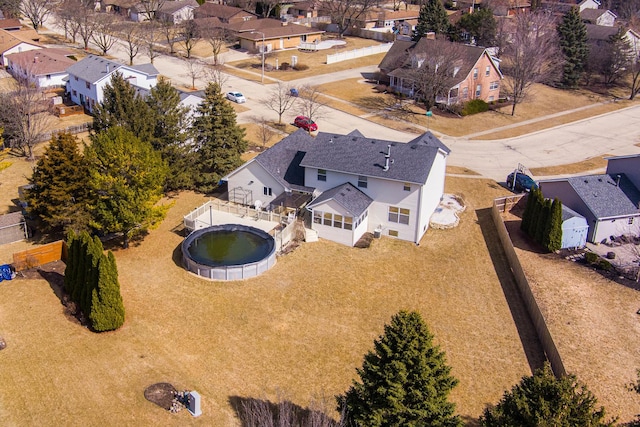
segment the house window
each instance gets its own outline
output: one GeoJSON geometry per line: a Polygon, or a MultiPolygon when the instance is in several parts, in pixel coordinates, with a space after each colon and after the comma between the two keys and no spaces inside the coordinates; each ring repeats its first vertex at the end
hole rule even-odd
{"type": "Polygon", "coordinates": [[[473,78],[476,79],[478,78],[478,68],[474,68],[473,73],[473,78]]]}
{"type": "Polygon", "coordinates": [[[51,80],[51,76],[49,73],[47,76],[46,74],[46,79],[49,80],[51,80]]]}
{"type": "Polygon", "coordinates": [[[631,225],[633,224],[634,220],[633,216],[632,218],[631,216],[628,220],[628,224],[631,225]]]}
{"type": "Polygon", "coordinates": [[[263,187],[263,194],[267,196],[272,196],[272,188],[268,187],[263,187]]]}
{"type": "Polygon", "coordinates": [[[490,83],[490,90],[494,90],[498,89],[499,82],[497,81],[493,81],[491,82],[490,83]]]}
{"type": "Polygon", "coordinates": [[[332,224],[332,214],[327,212],[328,213],[324,213],[324,225],[329,226],[333,225],[332,224]]]}
{"type": "Polygon", "coordinates": [[[322,222],[322,220],[323,212],[315,210],[314,209],[313,218],[313,222],[316,224],[321,224],[322,222]]]}
{"type": "Polygon", "coordinates": [[[75,98],[77,95],[77,91],[76,90],[72,90],[72,93],[75,98]]]}
{"type": "Polygon", "coordinates": [[[462,98],[464,99],[468,99],[468,87],[464,87],[462,91],[462,98]]]}
{"type": "Polygon", "coordinates": [[[397,207],[391,206],[390,205],[389,210],[388,218],[389,222],[404,224],[406,225],[409,224],[410,211],[411,210],[397,207]]]}
{"type": "Polygon", "coordinates": [[[78,81],[78,77],[76,76],[74,76],[74,80],[77,81],[78,81]]]}
{"type": "Polygon", "coordinates": [[[90,83],[89,82],[85,82],[85,85],[87,89],[90,89],[90,83]]]}
{"type": "Polygon", "coordinates": [[[475,97],[476,95],[476,97],[480,97],[481,93],[481,91],[482,85],[478,84],[476,87],[475,97]]]}
{"type": "Polygon", "coordinates": [[[490,76],[490,66],[487,66],[485,70],[485,76],[490,76]]]}
{"type": "Polygon", "coordinates": [[[494,96],[490,96],[488,99],[488,102],[491,102],[495,100],[495,97],[494,96]]]}
{"type": "Polygon", "coordinates": [[[367,188],[367,177],[365,176],[359,176],[358,179],[358,184],[357,182],[358,187],[363,188],[367,188]]]}
{"type": "Polygon", "coordinates": [[[320,181],[326,181],[327,179],[327,171],[323,169],[318,169],[317,180],[320,181]]]}
{"type": "Polygon", "coordinates": [[[306,42],[307,40],[307,35],[301,35],[301,40],[302,42],[306,42]]]}
{"type": "Polygon", "coordinates": [[[342,228],[342,221],[343,217],[341,215],[335,214],[333,217],[333,227],[338,228],[342,228]]]}
{"type": "Polygon", "coordinates": [[[411,185],[408,183],[404,183],[403,188],[404,191],[411,191],[411,185]]]}
{"type": "Polygon", "coordinates": [[[396,230],[388,230],[388,235],[394,237],[398,237],[398,231],[396,230]]]}
{"type": "Polygon", "coordinates": [[[352,226],[353,218],[351,217],[344,217],[344,229],[348,230],[352,230],[352,226]]]}

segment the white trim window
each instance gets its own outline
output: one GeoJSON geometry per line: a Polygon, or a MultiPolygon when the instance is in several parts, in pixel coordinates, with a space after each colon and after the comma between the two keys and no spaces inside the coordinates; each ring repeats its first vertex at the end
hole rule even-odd
{"type": "Polygon", "coordinates": [[[392,206],[389,206],[388,221],[390,222],[408,225],[410,218],[410,211],[409,209],[392,206]]]}
{"type": "Polygon", "coordinates": [[[323,169],[318,169],[317,178],[318,181],[322,181],[326,182],[327,180],[327,171],[323,169]]]}
{"type": "Polygon", "coordinates": [[[272,188],[264,186],[263,189],[263,194],[266,196],[272,196],[273,192],[272,193],[272,188]]]}
{"type": "Polygon", "coordinates": [[[489,89],[491,90],[495,90],[498,89],[499,83],[498,81],[492,81],[491,83],[490,81],[490,85],[489,89]]]}
{"type": "Polygon", "coordinates": [[[367,176],[358,176],[358,180],[357,185],[359,188],[367,188],[368,185],[367,176]]]}

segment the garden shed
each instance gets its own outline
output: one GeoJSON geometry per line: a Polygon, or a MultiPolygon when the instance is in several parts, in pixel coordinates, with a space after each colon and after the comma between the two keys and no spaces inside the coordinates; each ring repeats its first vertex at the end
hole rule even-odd
{"type": "Polygon", "coordinates": [[[588,226],[586,218],[569,208],[563,205],[562,208],[562,239],[561,248],[580,248],[585,246],[588,232],[588,226]]]}
{"type": "Polygon", "coordinates": [[[0,245],[19,241],[28,238],[27,227],[23,214],[20,212],[14,212],[0,216],[0,245]]]}

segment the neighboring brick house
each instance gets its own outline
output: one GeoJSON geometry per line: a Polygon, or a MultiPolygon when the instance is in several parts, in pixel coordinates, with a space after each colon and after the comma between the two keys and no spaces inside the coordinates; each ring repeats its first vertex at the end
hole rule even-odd
{"type": "Polygon", "coordinates": [[[356,130],[346,135],[342,135],[320,132],[315,138],[303,130],[298,130],[223,178],[227,182],[230,200],[252,205],[258,204],[268,209],[287,207],[311,211],[312,227],[320,237],[350,246],[354,245],[366,231],[418,243],[427,231],[430,219],[442,199],[444,190],[446,163],[450,150],[429,131],[406,143],[368,138],[356,130]],[[242,195],[241,200],[233,200],[234,194],[242,195]]]}
{"type": "Polygon", "coordinates": [[[498,100],[502,75],[496,63],[485,48],[422,37],[418,42],[397,40],[383,59],[379,66],[382,77],[381,82],[389,85],[392,91],[413,97],[415,92],[414,75],[414,70],[422,66],[425,61],[431,61],[430,52],[437,52],[442,55],[451,52],[459,57],[455,59],[456,65],[452,73],[456,81],[446,95],[437,97],[435,102],[449,105],[466,102],[475,99],[481,99],[487,102],[498,100]]]}
{"type": "Polygon", "coordinates": [[[594,24],[600,26],[606,26],[610,27],[614,26],[617,18],[617,15],[609,10],[601,9],[593,9],[589,8],[581,11],[580,16],[583,22],[587,24],[594,24]]]}
{"type": "Polygon", "coordinates": [[[44,48],[42,49],[30,50],[7,55],[8,69],[15,78],[26,78],[30,83],[42,88],[64,87],[66,83],[66,79],[68,75],[67,68],[77,61],[70,58],[74,53],[66,49],[50,48],[44,48]]]}
{"type": "Polygon", "coordinates": [[[96,105],[102,102],[105,87],[111,80],[114,73],[118,72],[135,88],[137,93],[146,96],[151,88],[157,84],[158,70],[150,63],[131,66],[124,65],[99,56],[89,55],[67,68],[68,76],[66,91],[72,102],[85,107],[89,112],[93,112],[96,105]]]}
{"type": "Polygon", "coordinates": [[[255,13],[249,12],[243,9],[235,7],[207,2],[206,2],[194,11],[194,18],[218,18],[222,23],[227,24],[239,23],[240,22],[259,19],[255,13]]]}
{"type": "MultiPolygon", "coordinates": [[[[265,26],[258,29],[247,31],[238,32],[238,38],[240,42],[240,47],[251,52],[260,52],[264,41],[264,45],[265,51],[279,50],[298,47],[303,43],[315,43],[320,42],[324,31],[301,25],[269,19],[256,20],[256,24],[262,21],[274,21],[280,24],[276,26],[265,26]]],[[[230,24],[229,29],[233,30],[234,26],[230,24]]],[[[244,26],[248,25],[245,22],[244,26]]]]}

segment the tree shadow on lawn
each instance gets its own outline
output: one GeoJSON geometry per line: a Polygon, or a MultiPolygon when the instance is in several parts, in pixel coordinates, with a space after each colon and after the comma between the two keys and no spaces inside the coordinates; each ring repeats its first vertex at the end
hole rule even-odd
{"type": "Polygon", "coordinates": [[[475,210],[478,220],[490,257],[499,280],[522,344],[524,352],[532,372],[543,367],[546,357],[533,323],[529,315],[526,307],[517,288],[516,282],[507,260],[505,252],[500,243],[491,213],[491,208],[475,210]]]}
{"type": "Polygon", "coordinates": [[[275,425],[283,427],[303,426],[310,427],[341,427],[343,424],[333,419],[321,411],[304,408],[295,404],[288,400],[283,400],[277,403],[266,400],[257,399],[248,397],[230,396],[228,401],[235,411],[242,427],[264,426],[275,425]]]}

